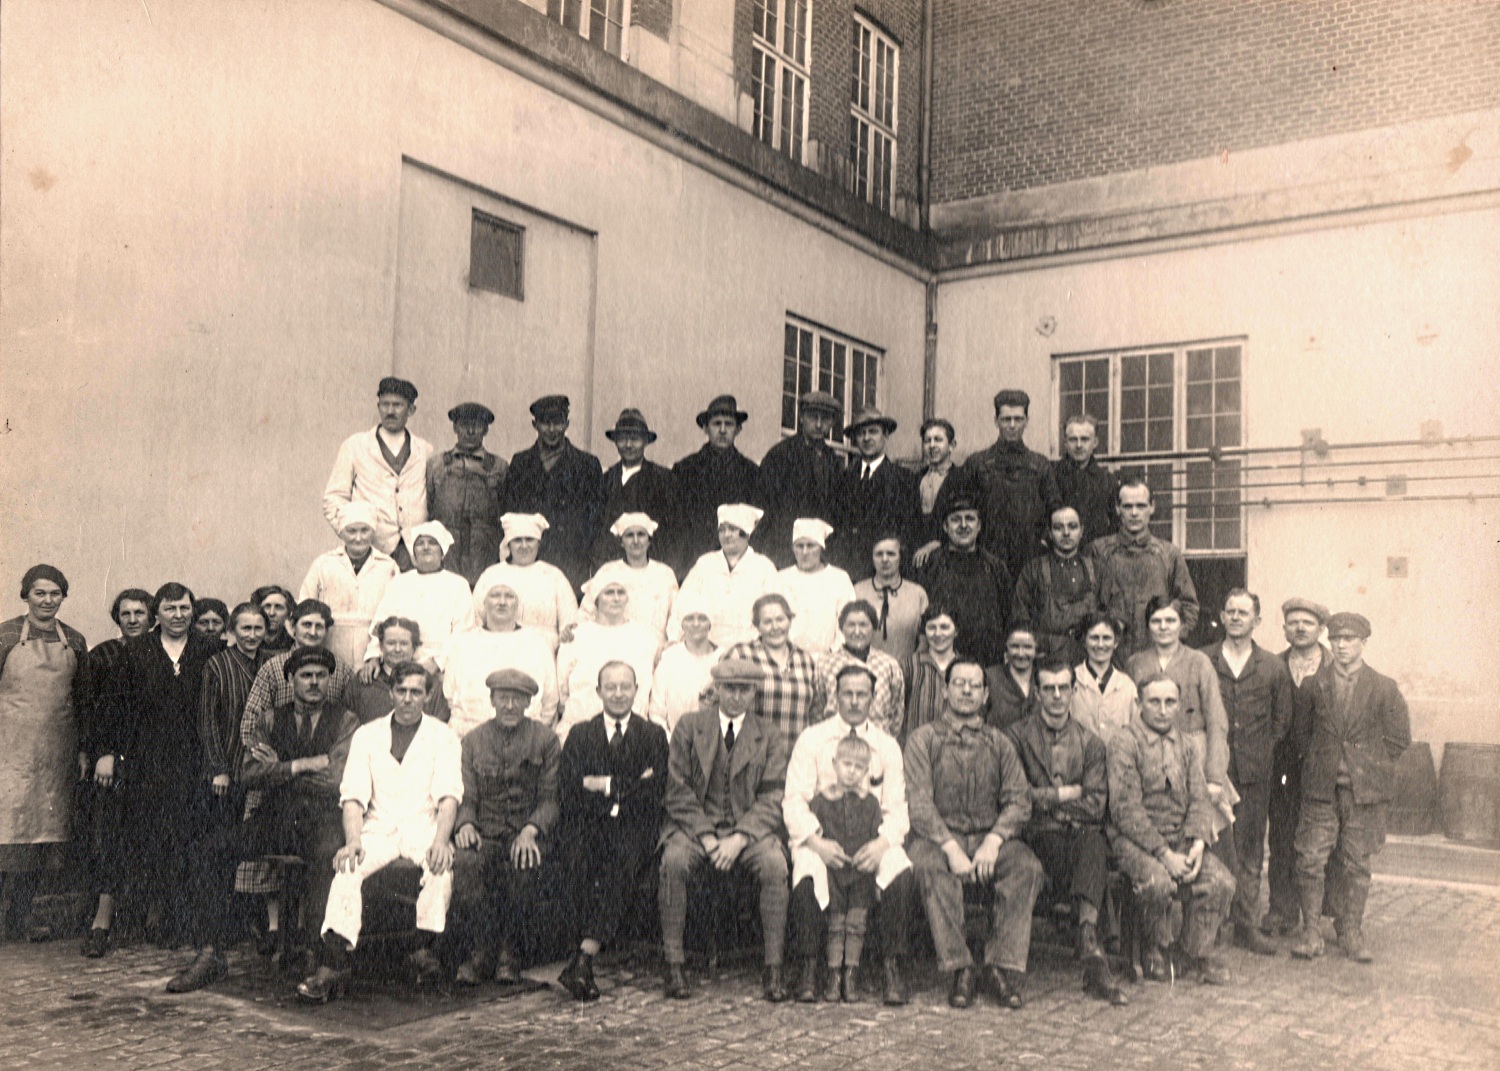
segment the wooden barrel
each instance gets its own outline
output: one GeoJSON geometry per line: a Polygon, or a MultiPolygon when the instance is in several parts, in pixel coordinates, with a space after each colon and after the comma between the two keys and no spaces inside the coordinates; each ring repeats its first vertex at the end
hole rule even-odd
{"type": "Polygon", "coordinates": [[[1393,793],[1388,815],[1389,831],[1398,835],[1419,836],[1433,833],[1437,827],[1439,803],[1438,779],[1430,744],[1423,742],[1414,742],[1402,755],[1395,766],[1393,793]]]}
{"type": "Polygon", "coordinates": [[[1500,745],[1461,743],[1448,743],[1444,750],[1440,782],[1440,802],[1444,833],[1450,840],[1491,848],[1500,848],[1500,745]]]}

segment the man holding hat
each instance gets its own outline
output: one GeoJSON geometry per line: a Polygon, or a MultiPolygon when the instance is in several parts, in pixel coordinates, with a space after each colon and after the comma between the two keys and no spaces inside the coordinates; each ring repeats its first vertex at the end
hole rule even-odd
{"type": "Polygon", "coordinates": [[[525,714],[540,686],[536,680],[518,669],[498,669],[485,679],[495,716],[463,737],[461,755],[464,796],[456,818],[452,934],[464,959],[454,978],[460,985],[477,985],[492,977],[505,985],[520,981],[517,963],[521,923],[532,914],[536,893],[536,879],[550,835],[559,820],[558,781],[561,749],[555,732],[525,714]]]}
{"type": "Polygon", "coordinates": [[[917,475],[887,457],[888,437],[896,431],[897,422],[871,406],[860,410],[843,434],[856,448],[858,457],[837,481],[833,560],[847,570],[853,580],[861,580],[873,574],[872,549],[877,539],[893,535],[899,537],[905,547],[911,548],[920,514],[920,497],[917,475]]]}
{"type": "Polygon", "coordinates": [[[656,523],[657,529],[652,536],[654,556],[677,571],[684,571],[691,562],[684,564],[681,559],[682,533],[681,496],[676,480],[671,471],[645,458],[645,450],[658,438],[638,408],[626,408],[619,414],[615,427],[606,431],[605,436],[615,445],[620,460],[604,472],[598,491],[597,533],[592,548],[593,570],[621,557],[620,540],[610,529],[624,513],[645,513],[656,523]]]}
{"type": "Polygon", "coordinates": [[[567,438],[571,402],[565,395],[549,395],[536,400],[530,407],[537,439],[533,446],[515,454],[506,481],[503,512],[541,514],[548,524],[540,549],[540,558],[563,571],[576,592],[590,576],[590,550],[598,528],[598,495],[602,472],[598,459],[574,446],[567,438]]]}
{"type": "Polygon", "coordinates": [[[372,429],[352,435],[342,443],[323,495],[323,514],[336,532],[342,525],[341,511],[350,501],[367,502],[374,508],[374,544],[381,552],[392,556],[403,570],[412,567],[405,535],[410,528],[428,519],[426,470],[434,449],[428,442],[411,434],[406,425],[416,407],[418,392],[414,384],[391,375],[382,379],[377,389],[378,424],[372,429]]]}
{"type": "Polygon", "coordinates": [[[426,482],[429,517],[443,524],[451,536],[451,547],[446,550],[445,566],[472,585],[484,569],[498,560],[503,493],[508,463],[483,447],[484,438],[495,418],[491,409],[477,402],[463,402],[447,412],[457,440],[453,448],[432,456],[427,465],[426,482]]]}
{"type": "MultiPolygon", "coordinates": [[[[728,656],[712,668],[719,709],[689,713],[679,721],[672,736],[661,845],[659,900],[666,965],[666,995],[677,1000],[691,996],[684,972],[684,937],[690,876],[708,867],[717,875],[750,874],[757,883],[764,944],[763,996],[772,1003],[787,1000],[782,968],[788,901],[788,861],[782,838],[782,806],[789,756],[783,732],[750,712],[766,674],[759,665],[728,656]]],[[[718,883],[712,884],[718,895],[727,894],[718,883]]]]}
{"type": "Polygon", "coordinates": [[[671,469],[680,491],[684,533],[680,556],[680,576],[703,554],[717,548],[717,506],[731,503],[746,503],[762,506],[759,466],[738,451],[734,443],[750,414],[739,408],[735,396],[726,394],[715,397],[695,419],[708,439],[698,451],[679,460],[671,469]]]}
{"type": "Polygon", "coordinates": [[[766,505],[766,517],[757,534],[756,545],[782,569],[792,564],[791,533],[793,522],[799,518],[816,518],[835,523],[838,480],[844,468],[843,459],[826,441],[843,411],[837,398],[823,391],[810,391],[801,396],[798,414],[798,434],[782,439],[767,452],[761,463],[762,499],[766,505]]]}
{"type": "Polygon", "coordinates": [[[1370,860],[1383,846],[1397,760],[1411,743],[1408,707],[1396,683],[1363,663],[1363,652],[1372,628],[1360,613],[1343,612],[1330,616],[1327,628],[1333,663],[1332,672],[1318,680],[1319,699],[1316,719],[1295,727],[1304,737],[1300,820],[1295,841],[1304,925],[1291,953],[1300,958],[1314,958],[1324,952],[1320,924],[1326,865],[1332,855],[1341,863],[1342,875],[1331,899],[1339,945],[1349,959],[1362,963],[1372,962],[1361,929],[1371,876],[1370,860]]]}

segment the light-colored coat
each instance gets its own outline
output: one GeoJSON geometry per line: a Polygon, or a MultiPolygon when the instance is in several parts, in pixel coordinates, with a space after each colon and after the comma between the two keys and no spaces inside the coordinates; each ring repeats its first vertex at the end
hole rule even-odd
{"type": "Polygon", "coordinates": [[[343,506],[352,500],[367,502],[376,509],[375,546],[387,554],[392,554],[406,532],[428,519],[426,471],[433,449],[430,443],[411,433],[409,458],[401,472],[395,474],[386,463],[377,438],[377,427],[347,437],[340,447],[323,496],[323,514],[336,533],[340,529],[339,514],[343,506]]]}

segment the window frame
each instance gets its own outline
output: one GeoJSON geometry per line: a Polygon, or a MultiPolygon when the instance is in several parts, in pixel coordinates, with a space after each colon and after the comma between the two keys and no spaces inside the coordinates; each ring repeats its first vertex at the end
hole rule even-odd
{"type": "Polygon", "coordinates": [[[880,407],[885,376],[886,349],[788,311],[783,325],[781,414],[779,426],[782,438],[797,434],[800,420],[800,398],[806,391],[816,389],[827,390],[840,400],[844,417],[834,429],[832,443],[838,450],[847,448],[841,438],[843,428],[858,410],[867,406],[880,407]],[[859,399],[854,398],[856,381],[867,385],[872,364],[874,371],[874,388],[863,390],[859,399]],[[793,355],[790,351],[793,331],[797,334],[797,375],[791,376],[793,355]],[[804,378],[803,350],[810,359],[811,383],[804,378]],[[825,373],[822,358],[826,348],[829,356],[829,366],[825,373]],[[805,349],[801,342],[804,336],[809,340],[805,349]]]}
{"type": "Polygon", "coordinates": [[[862,12],[853,13],[853,33],[849,155],[852,193],[887,212],[894,207],[899,145],[900,63],[901,45],[895,38],[862,12]],[[887,100],[890,117],[888,122],[878,114],[879,92],[878,59],[881,46],[890,52],[887,100]],[[889,168],[888,179],[883,186],[876,180],[879,160],[874,148],[882,140],[886,143],[889,168]],[[861,62],[867,55],[869,64],[868,77],[861,76],[865,69],[861,62]],[[867,53],[863,45],[867,39],[870,47],[867,53]],[[862,95],[868,104],[861,104],[862,95]]]}
{"type": "Polygon", "coordinates": [[[811,96],[811,74],[813,0],[751,0],[751,93],[753,101],[752,136],[801,165],[807,166],[811,96]],[[799,4],[803,12],[802,57],[800,61],[786,50],[788,28],[787,11],[797,11],[799,4]],[[800,96],[800,112],[795,113],[790,124],[783,123],[783,113],[787,111],[788,80],[795,96],[800,96]],[[787,125],[792,128],[796,141],[792,144],[785,144],[787,125]],[[768,97],[766,72],[770,72],[768,97]]]}
{"type": "Polygon", "coordinates": [[[495,295],[520,302],[525,302],[526,260],[527,245],[526,236],[527,228],[523,225],[503,218],[476,206],[471,206],[470,261],[467,282],[470,289],[495,295]],[[475,237],[481,224],[498,231],[502,231],[515,235],[515,292],[496,285],[475,281],[475,237]]]}
{"type": "MultiPolygon", "coordinates": [[[[608,9],[610,0],[605,0],[606,13],[604,17],[606,28],[603,42],[594,42],[591,35],[595,13],[593,9],[593,0],[577,0],[580,8],[579,25],[576,30],[579,35],[607,53],[625,62],[629,62],[629,29],[631,24],[632,0],[621,0],[620,35],[620,50],[616,53],[608,48],[608,9]]],[[[569,0],[549,0],[547,14],[548,18],[572,31],[566,21],[566,10],[569,0]]]]}

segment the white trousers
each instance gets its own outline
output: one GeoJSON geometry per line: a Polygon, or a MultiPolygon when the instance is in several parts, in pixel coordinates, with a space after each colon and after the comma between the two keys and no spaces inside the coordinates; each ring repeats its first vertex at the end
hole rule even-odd
{"type": "Polygon", "coordinates": [[[339,871],[333,879],[321,933],[333,932],[345,938],[352,948],[357,945],[362,923],[362,887],[364,880],[400,857],[422,866],[421,890],[416,903],[416,927],[421,930],[436,933],[444,932],[448,910],[452,897],[453,872],[451,868],[442,875],[435,875],[426,867],[425,848],[404,850],[397,838],[366,834],[361,840],[366,856],[354,873],[339,871]]]}

